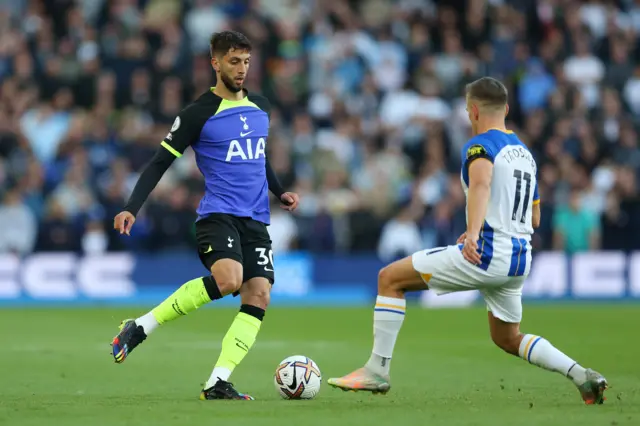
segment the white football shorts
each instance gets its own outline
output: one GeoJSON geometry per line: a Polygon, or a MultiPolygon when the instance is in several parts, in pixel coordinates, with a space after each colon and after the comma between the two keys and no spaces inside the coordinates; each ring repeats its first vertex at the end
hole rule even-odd
{"type": "Polygon", "coordinates": [[[519,323],[522,318],[522,289],[526,276],[508,276],[492,274],[467,261],[463,256],[460,249],[457,245],[418,251],[411,256],[414,269],[419,273],[429,289],[440,295],[455,292],[477,290],[482,294],[488,309],[496,318],[509,323],[519,323]]]}

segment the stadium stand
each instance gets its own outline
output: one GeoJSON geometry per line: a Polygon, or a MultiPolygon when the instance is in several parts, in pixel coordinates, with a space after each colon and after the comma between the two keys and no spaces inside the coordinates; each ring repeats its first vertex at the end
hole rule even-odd
{"type": "Polygon", "coordinates": [[[246,33],[255,45],[247,87],[268,96],[274,105],[269,143],[270,161],[286,188],[300,193],[303,201],[295,217],[273,208],[272,233],[275,251],[348,252],[372,251],[389,260],[421,248],[451,244],[465,229],[464,200],[459,177],[460,150],[469,132],[463,95],[465,84],[485,74],[502,79],[510,90],[509,126],[532,148],[538,162],[543,224],[535,235],[534,248],[576,252],[603,248],[629,251],[640,248],[640,221],[638,129],[640,121],[640,1],[493,0],[467,2],[463,0],[340,1],[284,0],[228,1],[198,0],[0,1],[0,252],[67,251],[98,253],[106,251],[179,249],[194,247],[193,221],[203,185],[190,151],[176,163],[155,190],[135,226],[131,239],[112,232],[112,218],[122,208],[143,165],[148,161],[183,106],[215,84],[208,59],[208,37],[216,30],[235,29],[246,33]]]}

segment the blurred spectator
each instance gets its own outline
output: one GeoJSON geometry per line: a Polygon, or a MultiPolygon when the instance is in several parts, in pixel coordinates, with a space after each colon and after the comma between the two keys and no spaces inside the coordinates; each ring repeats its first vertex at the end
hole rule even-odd
{"type": "Polygon", "coordinates": [[[571,254],[584,251],[599,249],[600,225],[596,217],[593,213],[581,206],[581,193],[578,189],[573,189],[570,194],[569,202],[567,206],[558,207],[554,213],[553,228],[554,248],[571,254]]]}
{"type": "Polygon", "coordinates": [[[33,251],[37,235],[37,224],[36,217],[21,200],[19,188],[15,187],[10,189],[5,193],[3,201],[0,205],[0,252],[6,252],[24,255],[33,251]]]}
{"type": "Polygon", "coordinates": [[[138,177],[181,108],[215,84],[208,56],[209,33],[231,28],[247,33],[254,45],[247,89],[265,94],[273,104],[268,151],[269,159],[285,187],[303,195],[299,211],[293,216],[274,207],[271,229],[275,252],[298,249],[317,251],[377,251],[387,260],[416,248],[451,244],[465,229],[464,197],[460,187],[460,149],[470,136],[463,86],[484,74],[500,78],[510,90],[509,125],[531,149],[538,163],[543,222],[533,238],[536,249],[560,248],[572,252],[597,248],[633,250],[639,248],[636,239],[623,237],[640,234],[640,151],[637,140],[640,129],[640,7],[638,1],[462,1],[410,0],[322,1],[316,0],[206,1],[70,1],[56,2],[36,1],[0,1],[0,193],[2,214],[19,216],[25,230],[34,219],[36,231],[21,234],[15,244],[15,225],[0,235],[0,251],[65,250],[99,254],[107,250],[156,250],[194,248],[193,221],[203,185],[190,149],[171,167],[141,212],[130,239],[111,232],[111,219],[122,207],[138,177]]]}
{"type": "Polygon", "coordinates": [[[419,203],[414,202],[406,206],[402,206],[400,212],[392,219],[387,222],[383,227],[377,251],[378,255],[383,261],[388,262],[402,258],[422,249],[422,240],[417,221],[422,214],[422,209],[419,203]]]}
{"type": "Polygon", "coordinates": [[[286,253],[296,248],[299,230],[295,220],[291,214],[280,209],[280,203],[274,200],[271,206],[272,211],[271,222],[269,229],[272,241],[272,248],[275,253],[286,253]]]}
{"type": "Polygon", "coordinates": [[[627,251],[640,250],[640,243],[637,238],[631,237],[637,235],[640,231],[640,199],[637,188],[638,188],[637,175],[635,169],[629,167],[619,168],[615,177],[615,185],[613,190],[609,194],[607,201],[607,207],[602,218],[603,228],[603,249],[621,249],[627,251]]]}
{"type": "Polygon", "coordinates": [[[629,105],[632,112],[636,115],[640,115],[640,65],[636,65],[633,74],[630,79],[625,82],[623,89],[623,95],[625,100],[629,105]]]}
{"type": "Polygon", "coordinates": [[[520,82],[519,99],[520,107],[523,113],[529,113],[533,110],[544,106],[550,93],[555,89],[555,80],[551,74],[546,71],[542,62],[539,59],[533,58],[527,63],[527,68],[520,82]]]}
{"type": "Polygon", "coordinates": [[[77,228],[77,223],[74,223],[65,213],[64,207],[58,203],[55,199],[51,199],[48,204],[44,217],[40,224],[36,249],[39,251],[53,252],[54,251],[79,251],[81,244],[81,234],[77,228]]]}
{"type": "Polygon", "coordinates": [[[108,239],[101,219],[97,217],[95,218],[91,218],[86,224],[85,231],[82,238],[82,250],[84,253],[94,255],[103,253],[107,250],[108,244],[108,239]]]}

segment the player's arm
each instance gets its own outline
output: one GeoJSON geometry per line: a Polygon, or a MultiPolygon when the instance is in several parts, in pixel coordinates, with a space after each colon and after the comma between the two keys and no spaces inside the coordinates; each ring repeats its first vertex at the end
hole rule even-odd
{"type": "Polygon", "coordinates": [[[533,205],[532,216],[532,225],[534,229],[539,228],[540,225],[541,215],[540,205],[541,204],[537,203],[533,205]]]}
{"type": "Polygon", "coordinates": [[[467,205],[467,230],[464,235],[464,244],[462,249],[462,253],[466,260],[476,265],[481,263],[481,257],[479,252],[477,243],[485,218],[490,196],[490,190],[494,159],[492,154],[488,150],[488,145],[480,141],[476,141],[479,142],[467,147],[463,148],[462,156],[463,162],[463,173],[467,174],[468,182],[467,205]]]}
{"type": "Polygon", "coordinates": [[[186,108],[180,114],[174,122],[170,131],[160,145],[149,163],[145,166],[123,211],[117,215],[114,221],[114,229],[119,230],[121,234],[125,233],[129,235],[136,216],[148,197],[175,159],[181,157],[188,146],[195,140],[201,129],[193,123],[193,118],[186,108]]]}
{"type": "Polygon", "coordinates": [[[265,163],[266,170],[266,174],[268,185],[269,191],[280,200],[282,196],[285,192],[277,176],[271,166],[267,156],[265,163]]]}
{"type": "Polygon", "coordinates": [[[493,164],[488,158],[480,157],[475,159],[468,165],[469,171],[469,180],[467,213],[468,217],[467,235],[477,241],[484,222],[490,197],[492,173],[493,173],[493,164]]]}
{"type": "MultiPolygon", "coordinates": [[[[290,211],[296,210],[299,200],[299,196],[297,194],[285,191],[271,166],[267,155],[265,162],[266,174],[269,191],[282,202],[281,208],[282,207],[290,211]]],[[[252,94],[248,98],[257,105],[261,109],[266,112],[270,120],[271,105],[267,98],[259,95],[252,94]]]]}
{"type": "MultiPolygon", "coordinates": [[[[265,159],[266,176],[268,184],[269,191],[280,200],[285,193],[285,192],[280,182],[270,164],[268,156],[265,159]]],[[[259,108],[265,112],[270,120],[271,109],[271,105],[266,97],[254,94],[250,94],[249,97],[250,101],[254,102],[259,108]]]]}
{"type": "Polygon", "coordinates": [[[541,218],[540,199],[538,191],[538,186],[537,182],[534,191],[533,203],[532,212],[532,226],[534,229],[539,227],[540,225],[541,218]]]}
{"type": "Polygon", "coordinates": [[[299,201],[299,196],[295,193],[285,191],[271,166],[267,156],[265,163],[267,180],[269,189],[281,202],[281,208],[292,211],[297,208],[299,201]]]}

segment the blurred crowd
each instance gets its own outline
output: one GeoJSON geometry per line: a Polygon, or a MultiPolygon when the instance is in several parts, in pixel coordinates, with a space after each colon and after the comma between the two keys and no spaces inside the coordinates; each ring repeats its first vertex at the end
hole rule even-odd
{"type": "Polygon", "coordinates": [[[216,83],[207,57],[210,33],[231,28],[247,34],[254,46],[247,87],[268,97],[274,106],[268,148],[271,163],[287,189],[299,192],[303,201],[295,216],[274,208],[271,231],[275,252],[298,249],[325,252],[376,251],[386,261],[422,248],[451,244],[465,230],[464,197],[460,183],[460,149],[470,135],[463,94],[465,84],[486,74],[503,80],[511,92],[508,124],[535,153],[542,204],[542,224],[534,238],[535,249],[560,249],[571,253],[596,249],[640,249],[640,220],[638,135],[640,118],[640,1],[502,0],[48,0],[0,0],[0,252],[71,251],[98,253],[108,250],[162,250],[194,247],[194,211],[204,188],[191,151],[176,161],[151,196],[127,239],[112,231],[112,217],[121,210],[142,168],[154,153],[180,109],[216,83]]]}

